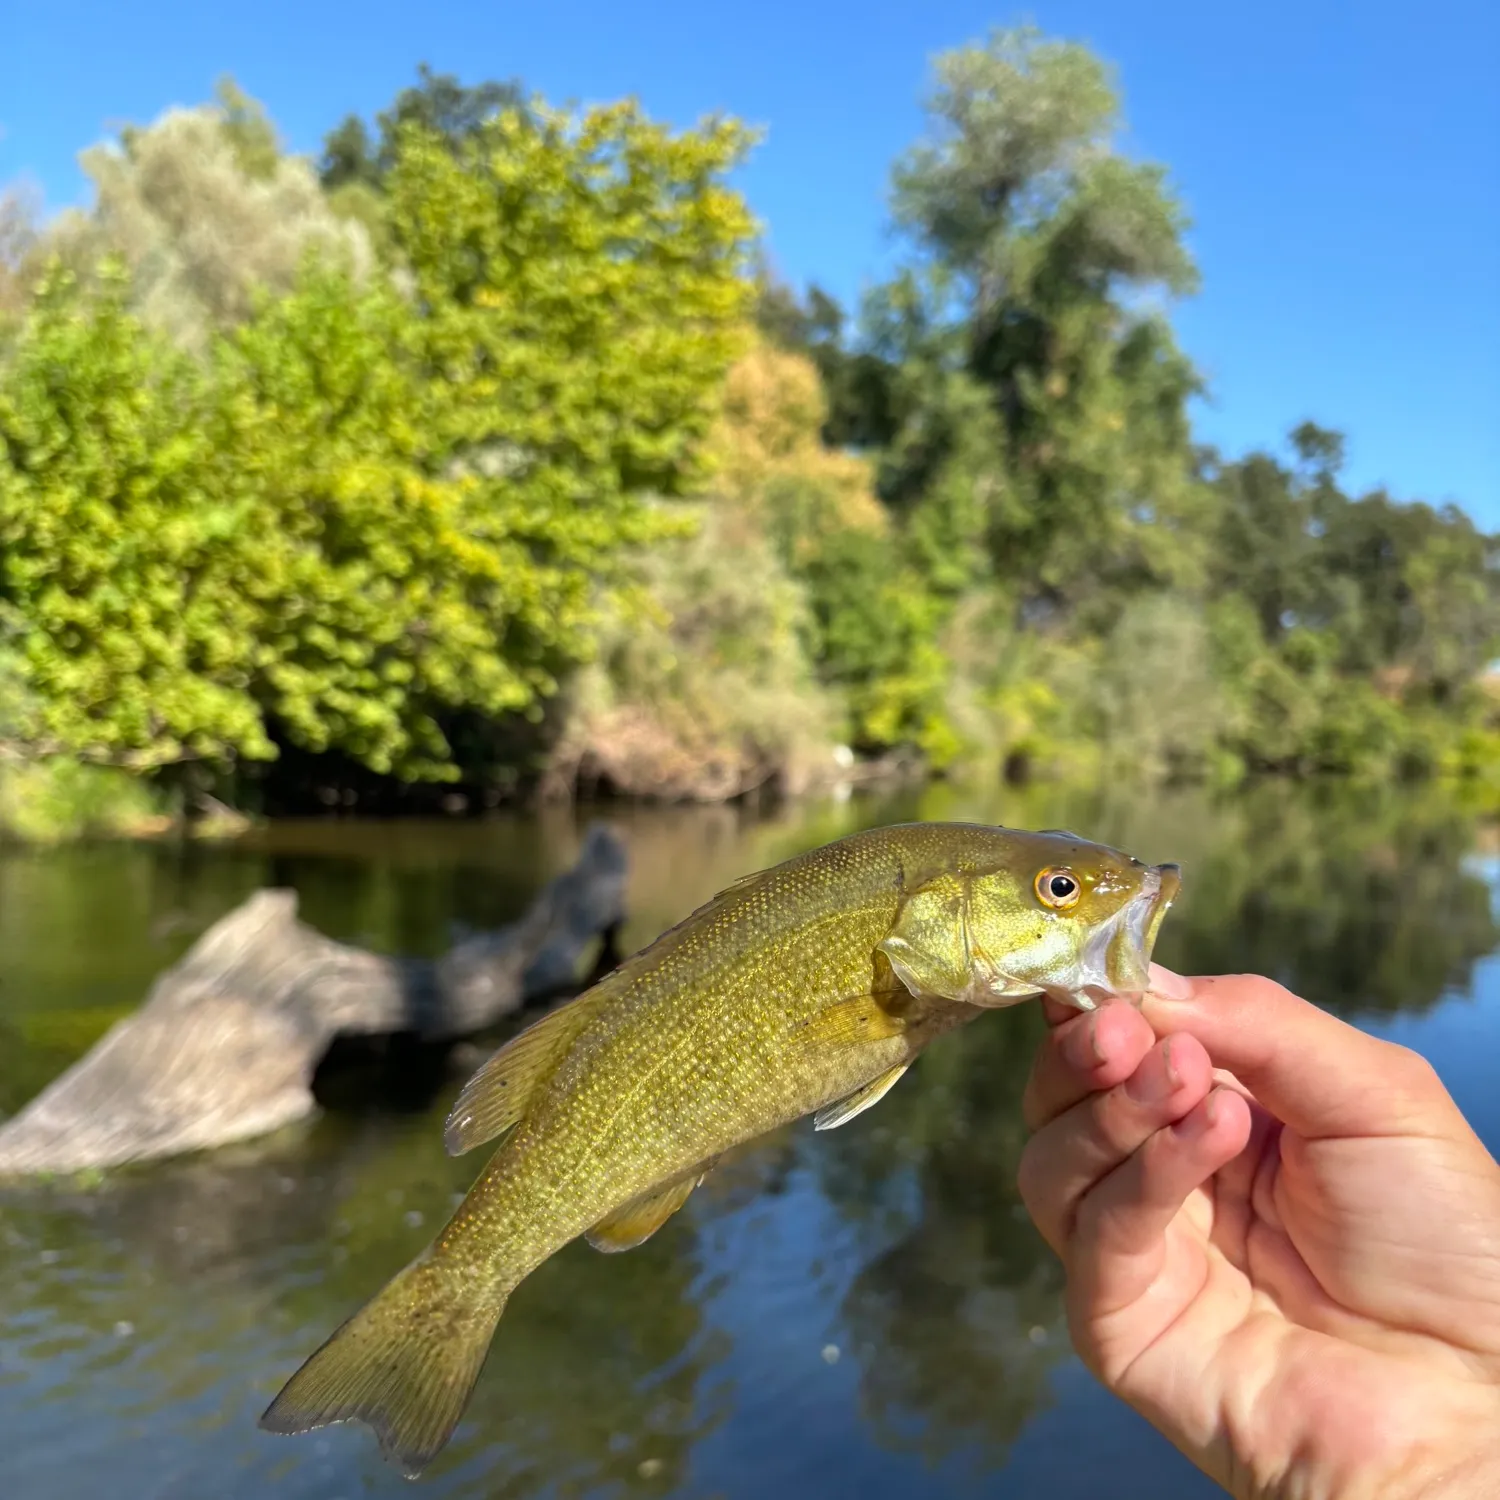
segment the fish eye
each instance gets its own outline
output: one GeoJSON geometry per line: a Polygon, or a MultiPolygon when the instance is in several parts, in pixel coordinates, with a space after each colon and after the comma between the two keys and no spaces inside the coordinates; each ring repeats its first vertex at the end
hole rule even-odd
{"type": "Polygon", "coordinates": [[[1066,910],[1076,905],[1081,894],[1079,880],[1069,871],[1062,868],[1050,868],[1038,873],[1034,883],[1036,895],[1043,905],[1056,910],[1066,910]]]}

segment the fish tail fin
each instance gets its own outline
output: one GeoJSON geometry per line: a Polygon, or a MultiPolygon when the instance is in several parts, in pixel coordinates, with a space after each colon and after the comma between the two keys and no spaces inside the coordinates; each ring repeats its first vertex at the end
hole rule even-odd
{"type": "Polygon", "coordinates": [[[279,1434],[301,1433],[335,1423],[358,1421],[372,1428],[383,1454],[414,1479],[445,1445],[459,1421],[483,1364],[509,1292],[427,1254],[409,1265],[346,1322],[298,1369],[260,1418],[261,1428],[279,1434]]]}

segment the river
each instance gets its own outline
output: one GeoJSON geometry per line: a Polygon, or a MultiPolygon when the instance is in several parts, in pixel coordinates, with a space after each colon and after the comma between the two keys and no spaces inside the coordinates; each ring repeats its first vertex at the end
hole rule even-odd
{"type": "MultiPolygon", "coordinates": [[[[280,1383],[329,1331],[428,1239],[479,1166],[443,1155],[440,1124],[460,1080],[437,1080],[397,1102],[334,1098],[319,1118],[256,1144],[76,1182],[0,1193],[0,1491],[10,1500],[351,1500],[355,1497],[819,1497],[1199,1497],[1219,1494],[1145,1424],[1101,1391],[1068,1351],[1057,1267],[1020,1209],[1013,1178],[1023,1139],[1017,1103],[1041,1017],[1026,1007],[998,1014],[938,1043],[876,1110],[825,1136],[803,1123],[736,1153],[653,1240],[629,1255],[605,1257],[575,1243],[538,1271],[514,1296],[459,1434],[417,1490],[383,1464],[364,1429],[338,1428],[292,1440],[261,1434],[255,1420],[280,1383]]],[[[391,951],[437,954],[461,932],[503,924],[572,856],[587,815],[617,824],[632,855],[627,949],[640,946],[735,876],[867,824],[944,816],[1067,828],[1185,866],[1185,893],[1164,928],[1158,957],[1193,972],[1258,970],[1429,1056],[1493,1150],[1500,1142],[1500,927],[1493,831],[1436,793],[1262,787],[1230,798],[937,787],[776,810],[608,808],[461,822],[284,822],[228,844],[123,843],[0,853],[0,1113],[13,1111],[84,1050],[213,922],[259,885],[294,886],[304,919],[334,936],[391,951]]]]}

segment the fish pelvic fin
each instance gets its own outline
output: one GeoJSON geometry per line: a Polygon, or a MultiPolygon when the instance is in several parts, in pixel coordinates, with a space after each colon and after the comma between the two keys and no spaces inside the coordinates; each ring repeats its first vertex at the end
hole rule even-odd
{"type": "Polygon", "coordinates": [[[382,1454],[409,1478],[416,1478],[446,1444],[460,1419],[485,1359],[508,1293],[429,1256],[423,1256],[392,1279],[382,1291],[336,1330],[290,1379],[259,1420],[261,1428],[277,1434],[297,1434],[340,1422],[359,1421],[375,1432],[382,1454]]]}
{"type": "Polygon", "coordinates": [[[620,1206],[586,1233],[586,1239],[593,1248],[605,1253],[616,1253],[632,1249],[645,1242],[674,1214],[681,1208],[715,1163],[716,1157],[706,1162],[681,1179],[653,1188],[620,1206]]]}
{"type": "Polygon", "coordinates": [[[486,1061],[463,1087],[445,1123],[444,1142],[449,1155],[459,1156],[481,1144],[497,1139],[523,1118],[538,1087],[549,1078],[570,1048],[607,1001],[611,993],[601,984],[557,1008],[510,1040],[486,1061]]]}
{"type": "Polygon", "coordinates": [[[888,1070],[854,1093],[819,1110],[814,1117],[814,1130],[823,1131],[839,1127],[879,1102],[904,1074],[910,1065],[903,1063],[888,1070]]]}

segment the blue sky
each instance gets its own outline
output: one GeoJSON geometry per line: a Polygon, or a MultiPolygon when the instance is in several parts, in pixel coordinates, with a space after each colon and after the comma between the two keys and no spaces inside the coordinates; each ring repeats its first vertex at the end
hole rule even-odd
{"type": "Polygon", "coordinates": [[[394,4],[267,0],[251,5],[0,0],[0,181],[27,174],[55,208],[85,195],[75,153],[123,121],[147,121],[170,104],[202,101],[226,70],[266,103],[294,149],[315,151],[323,132],[348,110],[372,113],[412,79],[419,59],[469,80],[515,76],[554,100],[639,96],[651,113],[680,124],[725,109],[768,131],[742,182],[784,275],[818,280],[848,302],[890,263],[885,200],[889,163],[921,130],[920,100],[930,54],[1029,15],[1047,33],[1087,41],[1119,69],[1131,151],[1165,163],[1190,212],[1204,290],[1177,311],[1179,334],[1211,384],[1198,432],[1232,452],[1275,443],[1304,416],[1346,431],[1355,486],[1387,485],[1399,497],[1461,502],[1487,525],[1500,528],[1500,8],[1490,0],[1427,0],[1422,6],[1267,0],[1225,6],[1185,0],[1063,0],[1021,12],[958,0],[812,0],[726,5],[689,0],[394,4]]]}

